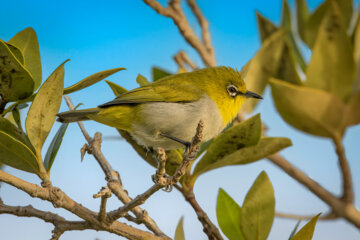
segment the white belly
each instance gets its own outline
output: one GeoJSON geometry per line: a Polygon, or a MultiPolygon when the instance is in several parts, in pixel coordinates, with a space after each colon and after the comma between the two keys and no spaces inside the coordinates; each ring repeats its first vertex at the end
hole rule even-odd
{"type": "Polygon", "coordinates": [[[159,135],[162,134],[161,133],[175,137],[190,143],[196,132],[196,127],[201,119],[204,123],[203,141],[209,140],[220,133],[225,126],[215,102],[206,95],[196,102],[186,103],[173,103],[157,102],[144,104],[140,113],[139,116],[144,116],[140,123],[133,123],[132,130],[132,136],[141,146],[157,148],[161,147],[167,150],[175,149],[184,147],[183,145],[175,141],[159,135]]]}

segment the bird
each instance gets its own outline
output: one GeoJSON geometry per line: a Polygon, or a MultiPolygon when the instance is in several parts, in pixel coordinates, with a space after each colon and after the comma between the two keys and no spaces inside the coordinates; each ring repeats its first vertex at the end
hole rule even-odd
{"type": "Polygon", "coordinates": [[[195,71],[170,75],[144,86],[129,91],[118,96],[113,100],[93,108],[58,113],[57,121],[64,123],[91,120],[128,132],[137,143],[147,149],[154,149],[161,148],[165,150],[174,150],[188,146],[195,134],[197,126],[200,120],[204,123],[202,142],[206,142],[219,134],[233,121],[244,101],[248,98],[263,99],[260,95],[246,89],[244,80],[240,72],[230,67],[221,66],[201,69],[195,71]]]}

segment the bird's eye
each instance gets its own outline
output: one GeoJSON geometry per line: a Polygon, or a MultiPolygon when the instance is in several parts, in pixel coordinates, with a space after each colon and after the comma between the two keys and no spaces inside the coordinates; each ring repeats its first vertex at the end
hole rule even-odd
{"type": "Polygon", "coordinates": [[[227,88],[227,90],[230,96],[235,97],[238,93],[238,89],[233,85],[229,85],[227,88]]]}

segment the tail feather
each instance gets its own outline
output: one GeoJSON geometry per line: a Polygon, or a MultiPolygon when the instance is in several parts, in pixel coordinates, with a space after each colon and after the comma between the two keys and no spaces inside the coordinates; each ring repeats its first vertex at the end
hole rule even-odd
{"type": "Polygon", "coordinates": [[[78,110],[72,111],[68,111],[56,114],[58,118],[56,120],[63,123],[69,123],[79,121],[84,121],[89,120],[91,119],[87,116],[90,115],[95,114],[99,112],[101,110],[97,108],[94,108],[90,109],[78,110]]]}

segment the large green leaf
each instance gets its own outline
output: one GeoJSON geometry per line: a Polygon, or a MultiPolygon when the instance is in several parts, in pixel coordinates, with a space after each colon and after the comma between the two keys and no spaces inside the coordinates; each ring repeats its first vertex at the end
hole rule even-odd
{"type": "Polygon", "coordinates": [[[328,8],[329,2],[330,1],[326,0],[309,16],[305,24],[304,33],[304,37],[303,39],[306,44],[312,49],[314,45],[318,30],[325,14],[328,8]]]}
{"type": "Polygon", "coordinates": [[[114,94],[116,97],[128,91],[128,90],[124,88],[119,85],[107,80],[104,81],[109,85],[109,86],[112,90],[114,94]]]}
{"type": "MultiPolygon", "coordinates": [[[[279,30],[266,39],[263,44],[261,48],[250,62],[247,68],[247,72],[245,78],[247,89],[248,89],[259,94],[262,94],[267,84],[270,77],[273,77],[277,70],[282,53],[284,44],[285,36],[284,31],[279,30]]],[[[258,101],[254,99],[248,99],[242,107],[242,111],[243,110],[249,113],[254,109],[258,101]]]]}
{"type": "Polygon", "coordinates": [[[177,225],[175,233],[174,240],[185,240],[185,236],[183,226],[183,216],[179,221],[178,225],[177,225]]]}
{"type": "Polygon", "coordinates": [[[139,73],[136,79],[136,82],[141,86],[139,87],[145,86],[150,84],[150,83],[145,77],[140,74],[139,73]]]}
{"type": "Polygon", "coordinates": [[[20,49],[24,56],[25,62],[25,68],[30,72],[32,77],[34,81],[34,90],[36,90],[40,85],[42,81],[42,76],[41,63],[39,47],[37,36],[34,30],[30,26],[22,31],[16,34],[9,42],[11,44],[15,46],[20,49]]]}
{"type": "Polygon", "coordinates": [[[153,67],[152,70],[153,78],[153,82],[154,82],[162,78],[167,76],[172,75],[172,74],[162,69],[155,67],[153,67]]]}
{"type": "Polygon", "coordinates": [[[341,23],[346,30],[348,28],[352,15],[352,0],[337,0],[333,1],[329,0],[326,0],[313,12],[306,23],[304,36],[304,40],[310,48],[313,48],[317,37],[320,26],[323,20],[326,16],[327,12],[334,4],[339,6],[339,15],[341,23]]]}
{"type": "Polygon", "coordinates": [[[263,42],[271,35],[278,30],[278,27],[269,20],[262,15],[258,12],[256,12],[257,22],[259,30],[260,36],[261,41],[263,42]]]}
{"type": "Polygon", "coordinates": [[[271,79],[270,82],[272,89],[272,94],[277,110],[285,121],[294,127],[304,132],[319,136],[325,137],[342,136],[344,131],[343,117],[345,113],[345,104],[337,97],[329,93],[322,90],[316,89],[290,84],[280,80],[275,79],[271,79]]]}
{"type": "MultiPolygon", "coordinates": [[[[294,59],[298,59],[303,57],[300,55],[296,55],[293,51],[294,58],[292,58],[291,53],[290,46],[291,48],[290,41],[291,35],[287,34],[288,38],[283,48],[278,68],[276,72],[273,76],[274,77],[285,81],[291,83],[298,85],[302,85],[302,82],[298,74],[295,66],[294,59]]],[[[295,47],[297,46],[292,46],[295,47]]]]}
{"type": "Polygon", "coordinates": [[[258,114],[253,117],[246,120],[228,129],[221,134],[213,140],[207,149],[205,154],[197,164],[195,169],[195,173],[200,172],[215,163],[227,156],[245,147],[255,145],[259,142],[261,135],[261,123],[260,114],[258,114]]]}
{"type": "Polygon", "coordinates": [[[309,12],[306,4],[306,0],[296,0],[296,16],[297,28],[299,35],[303,41],[306,41],[305,33],[306,23],[309,17],[309,12]]]}
{"type": "Polygon", "coordinates": [[[216,212],[218,223],[222,231],[229,240],[245,240],[240,228],[241,217],[241,213],[242,209],[224,190],[220,188],[217,199],[216,212]]]}
{"type": "Polygon", "coordinates": [[[340,10],[335,3],[332,3],[320,26],[318,36],[315,43],[311,60],[307,69],[305,85],[311,87],[325,90],[334,94],[346,101],[352,92],[355,71],[351,43],[343,24],[340,10]]]}
{"type": "Polygon", "coordinates": [[[64,89],[64,95],[67,94],[83,89],[92,85],[115,73],[125,69],[127,68],[114,68],[116,69],[111,69],[102,71],[91,75],[85,78],[79,82],[71,86],[64,89]]]}
{"type": "Polygon", "coordinates": [[[311,240],[313,236],[314,230],[318,219],[320,215],[320,213],[313,218],[301,229],[299,231],[295,236],[290,239],[292,240],[311,240]]]}
{"type": "Polygon", "coordinates": [[[252,146],[243,148],[228,155],[227,155],[220,159],[206,166],[202,166],[201,168],[197,165],[191,178],[194,182],[199,175],[211,170],[214,169],[226,166],[246,164],[260,160],[266,157],[276,153],[281,150],[292,145],[291,141],[287,138],[277,138],[263,137],[257,145],[252,146]]]}
{"type": "Polygon", "coordinates": [[[35,151],[28,138],[21,129],[20,129],[14,125],[16,122],[14,119],[14,124],[9,120],[5,118],[0,117],[0,131],[2,131],[14,138],[20,141],[26,145],[29,149],[35,153],[35,151]]]}
{"type": "Polygon", "coordinates": [[[48,149],[44,159],[44,163],[45,169],[49,172],[51,168],[56,157],[58,151],[60,147],[64,136],[68,126],[68,123],[61,125],[58,130],[51,142],[48,149]]]}
{"type": "Polygon", "coordinates": [[[265,240],[270,232],[274,217],[275,213],[275,204],[274,191],[271,183],[266,173],[262,171],[255,181],[246,196],[242,208],[242,212],[240,224],[242,232],[246,240],[265,240]]]}
{"type": "Polygon", "coordinates": [[[355,125],[360,123],[360,110],[359,112],[360,106],[360,90],[358,90],[352,97],[347,104],[346,113],[344,116],[344,125],[346,126],[350,126],[355,125]]]}
{"type": "Polygon", "coordinates": [[[7,101],[14,101],[27,98],[29,96],[33,93],[34,85],[34,81],[31,76],[31,75],[18,60],[8,47],[6,43],[1,40],[0,41],[0,95],[7,101]]]}
{"type": "Polygon", "coordinates": [[[13,118],[17,125],[20,130],[22,131],[22,127],[21,122],[19,109],[16,107],[14,108],[13,108],[12,112],[13,118]]]}
{"type": "Polygon", "coordinates": [[[283,0],[282,9],[281,23],[281,27],[286,29],[289,30],[292,28],[291,23],[291,16],[289,6],[287,0],[283,0]]]}
{"type": "Polygon", "coordinates": [[[69,60],[67,60],[59,66],[48,78],[41,87],[38,92],[30,107],[26,120],[25,124],[28,136],[30,140],[36,151],[38,158],[41,154],[41,149],[52,127],[61,104],[62,94],[63,94],[64,76],[64,64],[69,60]]]}
{"type": "Polygon", "coordinates": [[[15,168],[25,171],[33,173],[39,172],[39,168],[35,154],[30,150],[30,148],[21,141],[6,133],[0,130],[0,162],[15,168]]]}
{"type": "Polygon", "coordinates": [[[8,43],[6,43],[6,44],[9,49],[20,63],[21,63],[23,66],[25,62],[24,61],[24,56],[20,49],[19,49],[13,45],[8,43]]]}

